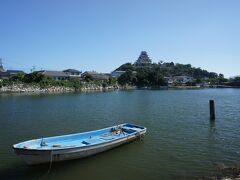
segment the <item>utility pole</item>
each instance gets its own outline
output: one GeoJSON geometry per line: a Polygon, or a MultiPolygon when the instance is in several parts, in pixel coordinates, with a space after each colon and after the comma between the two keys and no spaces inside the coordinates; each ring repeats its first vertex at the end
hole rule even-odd
{"type": "Polygon", "coordinates": [[[4,72],[5,71],[3,67],[2,58],[0,58],[0,72],[4,72]]]}
{"type": "Polygon", "coordinates": [[[4,66],[2,64],[2,58],[0,58],[0,67],[4,66]]]}
{"type": "Polygon", "coordinates": [[[36,66],[32,66],[31,71],[30,69],[31,73],[35,71],[36,66]]]}

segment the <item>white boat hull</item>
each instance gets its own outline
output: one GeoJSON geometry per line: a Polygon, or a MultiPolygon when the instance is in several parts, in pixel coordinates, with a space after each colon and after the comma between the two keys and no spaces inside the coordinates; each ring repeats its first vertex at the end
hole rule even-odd
{"type": "Polygon", "coordinates": [[[84,147],[73,148],[63,149],[57,150],[59,149],[53,150],[40,150],[18,149],[14,149],[15,153],[21,157],[28,165],[32,165],[46,163],[63,161],[77,159],[83,158],[89,156],[103,152],[131,141],[142,138],[145,134],[147,130],[144,130],[140,132],[139,133],[109,142],[90,146],[84,147]]]}

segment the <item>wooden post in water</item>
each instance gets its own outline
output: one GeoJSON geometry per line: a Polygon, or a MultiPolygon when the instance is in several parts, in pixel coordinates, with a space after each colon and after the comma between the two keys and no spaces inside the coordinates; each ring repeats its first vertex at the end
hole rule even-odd
{"type": "Polygon", "coordinates": [[[215,120],[215,111],[214,100],[210,100],[209,102],[210,112],[210,120],[215,120]]]}

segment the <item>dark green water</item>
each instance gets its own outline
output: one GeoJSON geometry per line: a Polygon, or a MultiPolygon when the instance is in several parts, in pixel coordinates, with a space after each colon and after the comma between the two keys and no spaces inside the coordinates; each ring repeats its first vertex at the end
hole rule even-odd
{"type": "Polygon", "coordinates": [[[107,179],[190,179],[217,174],[217,164],[222,163],[229,166],[240,164],[240,89],[204,89],[202,90],[186,90],[152,91],[144,90],[107,92],[103,93],[90,93],[55,95],[0,95],[0,179],[107,179]],[[125,122],[130,122],[139,124],[147,127],[148,131],[144,140],[134,142],[89,158],[54,164],[47,175],[48,165],[35,166],[31,167],[27,166],[18,156],[14,155],[11,148],[12,144],[30,139],[92,130],[110,126],[125,122]],[[209,99],[214,99],[216,108],[216,123],[210,123],[208,105],[209,99]]]}

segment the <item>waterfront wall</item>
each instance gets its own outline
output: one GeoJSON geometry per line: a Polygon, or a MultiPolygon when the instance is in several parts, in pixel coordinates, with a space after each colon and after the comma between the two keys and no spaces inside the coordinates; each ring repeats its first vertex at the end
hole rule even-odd
{"type": "Polygon", "coordinates": [[[82,87],[77,89],[73,87],[57,86],[41,87],[38,85],[17,84],[12,84],[14,85],[9,85],[1,87],[0,89],[0,93],[55,93],[74,92],[79,92],[98,91],[103,91],[121,89],[135,89],[135,87],[133,86],[123,86],[125,87],[119,86],[108,86],[104,87],[100,85],[92,84],[87,84],[82,87]]]}
{"type": "Polygon", "coordinates": [[[158,90],[177,89],[196,89],[203,88],[205,87],[195,86],[169,86],[149,87],[138,87],[129,85],[121,86],[120,85],[110,86],[109,85],[104,87],[101,85],[99,85],[91,83],[85,83],[82,87],[77,89],[73,87],[59,86],[55,86],[41,87],[38,85],[33,85],[22,83],[16,83],[16,84],[0,87],[0,93],[60,93],[75,92],[79,92],[98,91],[118,90],[129,90],[133,89],[152,90],[158,90]]]}
{"type": "Polygon", "coordinates": [[[12,85],[9,85],[1,87],[0,90],[1,93],[33,93],[35,92],[36,93],[60,92],[72,92],[76,90],[74,88],[66,87],[62,87],[58,86],[56,87],[54,86],[42,88],[40,86],[36,85],[17,84],[16,84],[12,85]]]}

